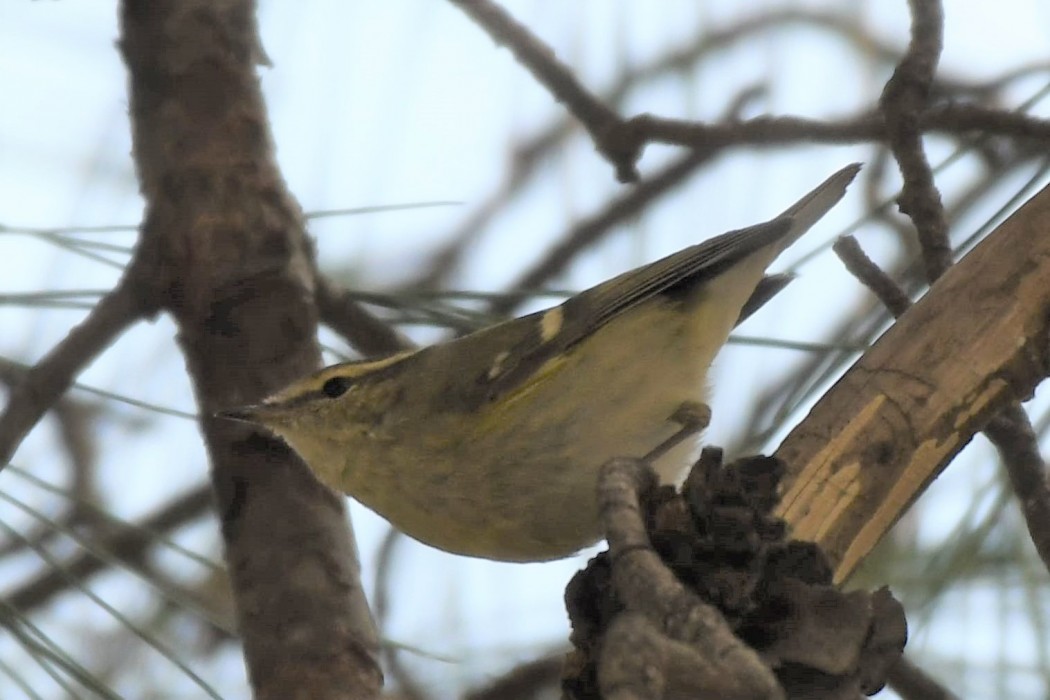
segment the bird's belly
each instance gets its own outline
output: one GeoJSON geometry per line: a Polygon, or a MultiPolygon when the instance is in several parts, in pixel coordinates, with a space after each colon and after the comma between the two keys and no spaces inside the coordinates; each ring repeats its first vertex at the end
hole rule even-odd
{"type": "MultiPolygon", "coordinates": [[[[670,419],[684,402],[705,401],[704,378],[712,356],[703,339],[690,327],[681,327],[678,333],[650,333],[652,327],[620,322],[596,343],[585,343],[547,369],[540,380],[475,415],[477,431],[462,436],[462,415],[435,417],[424,425],[413,425],[414,435],[375,447],[374,453],[349,459],[341,481],[347,492],[391,521],[393,525],[421,541],[452,552],[498,560],[531,561],[560,558],[596,542],[602,535],[596,504],[596,485],[601,466],[612,457],[642,457],[681,428],[670,419]],[[391,464],[420,464],[420,468],[394,476],[398,487],[372,493],[366,472],[391,464]]],[[[654,465],[664,482],[677,482],[696,450],[695,438],[666,454],[654,465]]],[[[372,483],[387,483],[389,472],[372,483]]]]}
{"type": "MultiPolygon", "coordinates": [[[[410,458],[427,465],[412,477],[421,483],[404,483],[395,501],[369,503],[366,497],[357,496],[409,535],[437,547],[462,554],[500,560],[535,561],[564,557],[598,541],[603,534],[597,518],[596,485],[601,466],[614,457],[643,457],[681,427],[669,419],[684,402],[702,400],[702,371],[685,363],[679,366],[650,364],[629,374],[595,384],[574,380],[572,371],[563,371],[517,403],[504,407],[505,414],[487,420],[487,431],[455,445],[447,444],[438,421],[429,439],[413,441],[417,446],[430,445],[410,458]]],[[[696,439],[685,441],[654,464],[664,483],[677,481],[695,453],[696,439]]]]}

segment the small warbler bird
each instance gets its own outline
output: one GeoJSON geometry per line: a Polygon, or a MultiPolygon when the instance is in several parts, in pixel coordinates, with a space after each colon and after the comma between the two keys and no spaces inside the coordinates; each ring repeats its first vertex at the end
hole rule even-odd
{"type": "Polygon", "coordinates": [[[852,165],[837,172],[772,221],[719,236],[613,278],[546,310],[504,322],[450,341],[381,359],[333,365],[297,381],[260,404],[218,414],[261,425],[287,441],[325,485],[350,495],[417,540],[454,553],[505,561],[539,561],[565,557],[601,538],[595,489],[600,468],[610,457],[648,457],[664,482],[678,480],[696,452],[695,440],[672,441],[690,421],[682,412],[705,401],[707,369],[737,322],[779,288],[778,283],[762,284],[767,266],[841,199],[860,166],[852,165]]]}

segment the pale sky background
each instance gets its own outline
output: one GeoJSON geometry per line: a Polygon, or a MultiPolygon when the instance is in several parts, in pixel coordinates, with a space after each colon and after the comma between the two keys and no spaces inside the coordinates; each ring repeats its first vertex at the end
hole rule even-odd
{"type": "MultiPolygon", "coordinates": [[[[382,288],[404,278],[498,186],[507,161],[507,145],[525,140],[562,111],[520,66],[455,8],[436,0],[270,2],[262,2],[260,31],[274,67],[260,69],[282,171],[305,211],[431,201],[456,201],[458,206],[319,220],[311,225],[324,264],[334,270],[353,270],[362,289],[382,288]]],[[[142,213],[130,156],[124,69],[114,45],[117,35],[115,2],[0,0],[0,225],[10,228],[136,224],[142,213]]],[[[398,551],[389,638],[456,660],[407,659],[440,697],[448,697],[567,639],[561,590],[587,556],[544,565],[503,565],[455,557],[405,540],[398,551]]],[[[867,147],[811,147],[730,153],[579,261],[557,286],[578,289],[708,236],[770,218],[836,168],[871,156],[867,147]]],[[[742,13],[789,5],[839,9],[873,21],[883,39],[903,47],[907,34],[906,2],[762,2],[643,0],[505,1],[503,6],[549,43],[592,89],[601,89],[627,64],[643,61],[687,41],[702,28],[723,28],[742,13]]],[[[715,119],[741,88],[765,79],[772,93],[753,110],[822,117],[847,114],[874,99],[887,74],[870,68],[836,41],[810,29],[772,34],[720,55],[687,76],[673,76],[631,96],[623,112],[715,119]]],[[[573,223],[595,211],[621,187],[586,138],[576,138],[480,240],[456,283],[462,289],[499,290],[573,223]]],[[[1025,608],[990,591],[968,590],[944,598],[908,646],[950,671],[954,689],[969,697],[1047,697],[1047,678],[1017,671],[1007,687],[991,685],[988,662],[1032,665],[1040,652],[1025,608]]],[[[106,505],[124,518],[136,518],[200,479],[208,465],[193,421],[163,414],[141,429],[141,408],[115,403],[98,436],[100,477],[106,505]]],[[[956,1],[944,3],[947,20],[943,72],[977,81],[1050,56],[1050,6],[1038,0],[956,1]]],[[[81,376],[81,383],[191,413],[194,406],[170,320],[136,326],[81,376]]],[[[742,332],[794,340],[823,340],[837,313],[865,293],[827,253],[800,268],[801,277],[742,332]]],[[[27,235],[0,234],[0,294],[61,289],[109,289],[120,272],[27,235]]],[[[735,346],[721,356],[715,381],[714,422],[706,440],[721,445],[738,432],[741,401],[801,360],[795,352],[735,346]]],[[[973,512],[958,494],[991,481],[997,469],[990,449],[977,443],[930,491],[918,535],[939,542],[973,512]]],[[[0,354],[30,363],[63,337],[84,312],[0,305],[0,354]]],[[[35,621],[83,660],[93,658],[99,636],[120,626],[81,594],[71,592],[35,621]]],[[[13,463],[61,485],[67,469],[53,457],[54,424],[46,420],[24,443],[13,463]]],[[[224,696],[243,697],[245,680],[238,649],[192,665],[224,696]]],[[[784,265],[833,238],[860,215],[860,196],[855,192],[783,260],[784,265]]],[[[150,598],[139,582],[107,574],[91,587],[124,611],[144,610],[150,598]]],[[[169,697],[198,697],[201,691],[156,654],[135,661],[169,697]]],[[[374,575],[376,547],[387,529],[381,518],[352,505],[367,582],[374,575]]],[[[0,633],[0,655],[45,697],[58,697],[55,685],[0,633]]],[[[46,512],[56,512],[55,498],[7,472],[0,474],[0,491],[46,512]]],[[[179,532],[179,542],[217,557],[219,535],[213,522],[179,532]]],[[[1010,181],[959,229],[969,234],[1021,185],[1010,181]]],[[[877,261],[893,254],[889,236],[879,228],[858,236],[877,261]]],[[[1016,83],[1006,102],[1016,106],[1046,84],[1046,74],[1016,83]]],[[[35,562],[28,556],[0,562],[3,581],[24,578],[35,562]]],[[[641,164],[642,175],[653,172],[677,150],[651,146],[641,164]]],[[[0,501],[0,521],[25,530],[33,518],[0,501]]],[[[967,181],[972,165],[964,160],[938,180],[947,188],[967,181]]],[[[170,554],[172,568],[189,581],[205,573],[197,565],[170,554]]],[[[119,675],[116,687],[132,698],[139,687],[134,672],[119,675]]],[[[130,246],[134,233],[107,233],[89,238],[130,246]]],[[[18,687],[0,670],[0,697],[18,697],[18,687]]],[[[933,138],[930,156],[936,163],[948,150],[933,138]]],[[[104,250],[106,258],[123,263],[128,255],[104,250]]]]}

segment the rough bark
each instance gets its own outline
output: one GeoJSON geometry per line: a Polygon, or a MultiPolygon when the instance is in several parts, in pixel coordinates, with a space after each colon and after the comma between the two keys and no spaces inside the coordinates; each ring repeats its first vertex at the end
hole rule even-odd
{"type": "Polygon", "coordinates": [[[362,698],[376,695],[382,679],[375,661],[376,637],[360,585],[357,558],[342,499],[319,485],[298,458],[281,442],[211,416],[215,410],[254,400],[320,365],[312,253],[299,211],[276,167],[256,70],[261,58],[251,0],[126,0],[122,6],[122,50],[130,75],[130,106],[136,163],[147,208],[139,253],[162,307],[173,315],[200,409],[247,665],[256,698],[362,698]]]}

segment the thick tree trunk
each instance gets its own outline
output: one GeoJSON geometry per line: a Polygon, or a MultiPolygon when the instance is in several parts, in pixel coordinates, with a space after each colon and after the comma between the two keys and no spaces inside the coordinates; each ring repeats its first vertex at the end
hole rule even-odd
{"type": "Polygon", "coordinates": [[[126,0],[122,7],[122,51],[130,73],[130,102],[135,156],[147,209],[138,256],[166,309],[173,314],[201,413],[249,673],[257,698],[362,698],[376,695],[382,680],[375,660],[376,636],[360,584],[357,558],[342,499],[319,485],[301,462],[282,442],[240,426],[210,418],[214,410],[256,400],[297,376],[317,368],[321,359],[316,339],[315,270],[300,212],[275,167],[270,134],[255,69],[261,58],[251,0],[126,0]]]}

